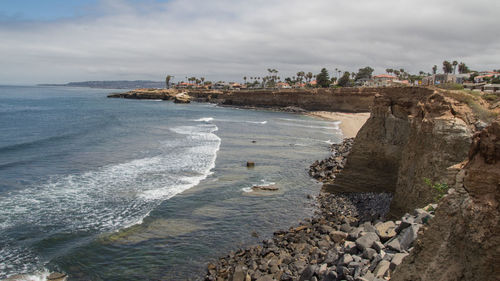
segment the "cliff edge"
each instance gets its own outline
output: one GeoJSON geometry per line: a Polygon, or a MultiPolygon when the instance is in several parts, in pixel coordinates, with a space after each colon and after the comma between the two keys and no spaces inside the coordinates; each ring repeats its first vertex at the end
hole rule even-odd
{"type": "Polygon", "coordinates": [[[472,136],[475,130],[474,123],[476,119],[470,109],[462,103],[430,88],[389,88],[376,95],[370,117],[358,133],[344,170],[337,178],[333,184],[326,184],[325,189],[331,191],[361,191],[390,192],[394,193],[391,209],[391,214],[398,217],[405,213],[433,202],[436,194],[433,189],[426,184],[425,179],[441,183],[451,183],[455,175],[447,168],[466,159],[472,136]]]}
{"type": "Polygon", "coordinates": [[[415,243],[414,249],[398,268],[392,279],[397,281],[452,280],[500,280],[500,219],[500,119],[496,119],[490,126],[474,136],[468,159],[465,164],[460,164],[452,168],[458,170],[454,187],[440,202],[433,219],[428,227],[415,243]]]}

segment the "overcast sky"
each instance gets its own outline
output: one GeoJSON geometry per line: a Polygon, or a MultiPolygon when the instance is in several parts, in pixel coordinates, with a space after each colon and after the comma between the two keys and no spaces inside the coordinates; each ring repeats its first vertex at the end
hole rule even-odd
{"type": "Polygon", "coordinates": [[[387,68],[401,68],[414,73],[420,71],[431,72],[432,65],[437,64],[440,70],[443,59],[463,61],[473,69],[482,70],[500,69],[500,0],[421,0],[417,1],[395,0],[312,0],[308,1],[288,0],[172,0],[168,1],[108,0],[45,0],[0,0],[0,84],[38,83],[55,83],[90,80],[123,80],[140,79],[163,80],[166,74],[175,75],[175,81],[184,80],[185,76],[202,76],[209,80],[224,80],[241,81],[243,76],[265,76],[267,67],[279,69],[282,79],[301,70],[317,74],[323,66],[333,73],[335,68],[351,71],[370,65],[380,74],[387,68]]]}

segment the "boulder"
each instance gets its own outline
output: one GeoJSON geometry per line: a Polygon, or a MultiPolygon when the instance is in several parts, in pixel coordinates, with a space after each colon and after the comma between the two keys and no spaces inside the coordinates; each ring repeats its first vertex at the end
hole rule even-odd
{"type": "Polygon", "coordinates": [[[340,231],[333,231],[329,233],[329,234],[332,240],[336,243],[340,243],[346,240],[348,236],[348,234],[347,233],[340,231]]]}
{"type": "Polygon", "coordinates": [[[183,92],[184,93],[180,93],[174,96],[174,103],[190,103],[191,99],[191,98],[187,93],[183,92]]]}
{"type": "Polygon", "coordinates": [[[386,241],[393,237],[397,234],[395,230],[396,226],[394,222],[392,221],[388,221],[386,222],[376,223],[375,227],[377,235],[379,236],[382,241],[386,241]]]}
{"type": "Polygon", "coordinates": [[[390,269],[394,271],[396,267],[400,264],[405,257],[409,255],[410,254],[404,253],[398,253],[394,255],[391,261],[390,268],[390,269]]]}
{"type": "Polygon", "coordinates": [[[48,281],[62,281],[66,280],[67,276],[67,275],[63,273],[53,272],[47,278],[48,281]]]}
{"type": "Polygon", "coordinates": [[[369,232],[359,238],[355,240],[356,245],[361,251],[365,249],[365,248],[369,248],[372,247],[373,243],[380,240],[377,234],[373,232],[369,232]]]}
{"type": "Polygon", "coordinates": [[[275,185],[255,185],[257,186],[252,186],[252,190],[257,191],[277,191],[280,189],[275,185]]]}
{"type": "Polygon", "coordinates": [[[375,276],[376,277],[380,277],[380,278],[384,277],[384,276],[387,272],[388,271],[390,266],[390,262],[386,260],[381,260],[375,269],[373,273],[375,276]]]}

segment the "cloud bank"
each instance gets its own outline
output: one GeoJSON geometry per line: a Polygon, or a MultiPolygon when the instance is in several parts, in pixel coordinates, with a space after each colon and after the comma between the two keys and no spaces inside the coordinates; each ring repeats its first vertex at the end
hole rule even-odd
{"type": "Polygon", "coordinates": [[[316,73],[324,66],[332,73],[335,68],[352,71],[368,65],[381,72],[386,68],[403,68],[412,72],[424,71],[429,73],[435,63],[440,69],[443,59],[464,61],[473,69],[500,69],[500,38],[497,33],[500,1],[425,0],[415,1],[387,0],[360,0],[356,1],[330,0],[299,1],[295,0],[262,0],[240,1],[218,0],[173,0],[168,2],[112,0],[104,0],[92,7],[86,7],[82,16],[50,21],[32,21],[9,19],[0,20],[0,84],[80,81],[87,80],[143,79],[162,80],[166,74],[175,75],[175,80],[184,80],[185,76],[202,76],[210,80],[220,79],[241,81],[243,76],[263,76],[268,68],[277,68],[282,77],[291,76],[301,70],[316,73]]]}

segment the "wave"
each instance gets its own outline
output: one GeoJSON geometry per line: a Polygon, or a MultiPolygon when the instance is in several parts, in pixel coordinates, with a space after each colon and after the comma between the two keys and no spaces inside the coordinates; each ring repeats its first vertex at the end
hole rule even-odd
{"type": "Polygon", "coordinates": [[[320,129],[335,130],[339,130],[340,121],[336,121],[332,122],[329,122],[330,126],[322,126],[297,124],[285,122],[279,122],[277,123],[286,126],[299,127],[303,128],[320,129]]]}
{"type": "Polygon", "coordinates": [[[27,142],[26,142],[0,147],[0,153],[8,152],[12,152],[24,149],[35,148],[33,147],[38,147],[45,144],[70,139],[78,136],[81,133],[73,133],[71,134],[66,134],[44,138],[27,142]]]}
{"type": "Polygon", "coordinates": [[[201,118],[193,121],[198,122],[210,122],[214,120],[214,118],[212,117],[205,117],[201,118]]]}
{"type": "MultiPolygon", "coordinates": [[[[214,167],[221,140],[215,133],[218,128],[214,125],[201,124],[197,126],[180,126],[171,129],[185,136],[178,143],[177,147],[168,149],[156,156],[137,159],[124,163],[109,165],[92,171],[76,174],[53,177],[43,184],[10,193],[0,201],[0,232],[16,231],[17,226],[30,225],[40,233],[49,233],[57,226],[57,233],[99,233],[118,230],[122,228],[142,223],[143,219],[162,202],[196,185],[208,176],[214,167]]],[[[10,252],[0,254],[0,264],[8,264],[13,266],[16,272],[24,271],[19,269],[21,264],[36,268],[43,266],[43,261],[34,260],[16,245],[15,239],[9,238],[13,240],[0,242],[0,249],[10,252]],[[14,247],[8,249],[4,246],[10,242],[14,247]],[[12,265],[12,260],[17,260],[20,262],[12,265]]],[[[49,238],[51,234],[33,235],[28,236],[36,236],[38,241],[49,238]]],[[[7,267],[7,273],[0,269],[0,278],[9,272],[7,267]]]]}
{"type": "Polygon", "coordinates": [[[220,119],[215,119],[212,117],[205,117],[198,119],[192,121],[198,122],[202,122],[209,123],[213,121],[226,122],[231,122],[236,123],[240,122],[240,123],[259,124],[267,124],[268,121],[240,121],[236,120],[220,119]]]}
{"type": "Polygon", "coordinates": [[[249,193],[254,191],[253,188],[255,186],[263,186],[263,187],[275,185],[277,183],[273,182],[270,182],[263,179],[259,182],[255,183],[250,186],[242,188],[242,191],[246,193],[249,193]]]}
{"type": "Polygon", "coordinates": [[[280,120],[288,122],[300,123],[317,124],[324,124],[328,125],[334,123],[340,123],[340,121],[325,121],[313,119],[299,119],[281,118],[277,118],[280,120]]]}
{"type": "Polygon", "coordinates": [[[49,144],[53,144],[57,142],[66,141],[83,136],[92,132],[98,129],[103,129],[113,124],[117,120],[116,116],[112,116],[103,121],[99,122],[93,126],[75,132],[46,137],[30,141],[8,145],[0,147],[0,153],[13,152],[25,149],[38,148],[41,146],[49,144]]]}

